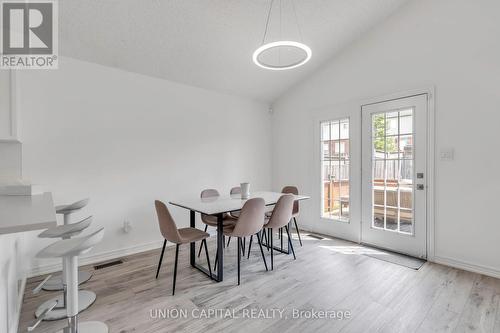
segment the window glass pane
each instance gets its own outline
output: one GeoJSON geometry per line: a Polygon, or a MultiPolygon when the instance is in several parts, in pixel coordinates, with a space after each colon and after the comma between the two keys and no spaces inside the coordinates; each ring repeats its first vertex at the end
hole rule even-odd
{"type": "Polygon", "coordinates": [[[373,161],[373,177],[374,185],[376,186],[380,186],[380,185],[384,186],[385,176],[385,160],[377,160],[373,161]]]}
{"type": "Polygon", "coordinates": [[[332,122],[331,125],[331,140],[338,140],[339,138],[339,130],[340,130],[339,126],[339,122],[332,122]]]}
{"type": "Polygon", "coordinates": [[[411,210],[401,209],[400,212],[400,231],[406,233],[412,234],[413,232],[413,211],[411,210]]]}
{"type": "Polygon", "coordinates": [[[403,135],[399,137],[399,149],[401,157],[399,158],[406,159],[413,159],[413,135],[403,135]]]}
{"type": "Polygon", "coordinates": [[[396,208],[386,208],[386,229],[391,230],[398,230],[398,209],[396,208]]]}
{"type": "Polygon", "coordinates": [[[413,109],[408,109],[372,115],[372,121],[373,137],[372,141],[373,177],[373,227],[405,233],[413,234],[413,157],[413,109]]]}
{"type": "Polygon", "coordinates": [[[340,139],[348,139],[349,137],[349,124],[348,120],[345,120],[340,122],[340,139]]]}
{"type": "Polygon", "coordinates": [[[322,158],[325,160],[329,159],[331,155],[330,146],[329,142],[327,140],[326,142],[322,142],[322,158]]]}
{"type": "Polygon", "coordinates": [[[386,124],[385,135],[397,135],[399,130],[398,127],[399,126],[398,121],[398,112],[390,112],[386,113],[386,124]]]}
{"type": "Polygon", "coordinates": [[[385,194],[384,187],[378,185],[374,187],[373,192],[373,197],[374,205],[379,206],[384,206],[385,202],[385,194]]]}
{"type": "Polygon", "coordinates": [[[401,169],[400,180],[400,184],[412,184],[413,176],[413,160],[402,160],[400,161],[401,169]]]}
{"type": "Polygon", "coordinates": [[[395,187],[391,187],[387,186],[386,189],[386,206],[389,207],[398,207],[398,191],[397,186],[395,187]]]}
{"type": "Polygon", "coordinates": [[[385,138],[385,150],[386,158],[389,159],[397,159],[399,158],[398,141],[398,136],[391,136],[385,138]]]}
{"type": "Polygon", "coordinates": [[[413,199],[412,196],[413,189],[412,185],[408,185],[404,184],[400,186],[400,205],[401,209],[407,209],[411,210],[413,207],[413,202],[412,204],[413,199]]]}
{"type": "Polygon", "coordinates": [[[373,114],[372,117],[372,136],[375,137],[381,137],[385,136],[385,115],[386,114],[383,113],[379,114],[373,114]]]}
{"type": "Polygon", "coordinates": [[[340,220],[348,220],[349,216],[349,155],[350,151],[349,142],[349,119],[344,119],[335,121],[321,123],[321,132],[322,186],[322,217],[340,220]]]}
{"type": "Polygon", "coordinates": [[[321,124],[321,139],[322,141],[326,141],[330,140],[330,124],[329,122],[325,122],[321,124]]]}
{"type": "Polygon", "coordinates": [[[384,207],[376,206],[374,206],[374,210],[373,212],[374,218],[372,226],[378,228],[384,228],[384,207]]]}
{"type": "Polygon", "coordinates": [[[400,127],[399,134],[409,134],[413,133],[413,114],[412,109],[408,109],[410,110],[404,110],[399,113],[400,118],[399,123],[400,121],[400,127]]]}

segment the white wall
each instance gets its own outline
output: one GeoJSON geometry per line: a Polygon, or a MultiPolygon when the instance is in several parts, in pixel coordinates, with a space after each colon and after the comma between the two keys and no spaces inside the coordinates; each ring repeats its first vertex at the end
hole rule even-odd
{"type": "MultiPolygon", "coordinates": [[[[435,87],[436,135],[436,154],[443,148],[455,148],[454,161],[441,161],[436,157],[435,260],[500,277],[499,243],[500,223],[497,210],[500,185],[498,174],[498,128],[500,121],[500,45],[498,37],[500,33],[500,2],[496,0],[419,0],[411,2],[382,24],[346,49],[323,68],[286,94],[274,104],[273,127],[273,187],[278,190],[283,184],[295,183],[314,196],[310,204],[304,207],[301,222],[304,226],[318,230],[326,223],[319,218],[319,200],[314,159],[314,127],[321,117],[359,116],[360,100],[418,88],[435,87]]],[[[359,212],[353,212],[352,224],[358,228],[360,220],[359,212]]],[[[359,202],[359,191],[351,197],[354,202],[359,202]]],[[[359,148],[357,140],[353,149],[359,148]]]]}
{"type": "MultiPolygon", "coordinates": [[[[106,227],[105,240],[97,246],[91,254],[102,258],[157,247],[162,244],[153,203],[155,199],[170,200],[187,196],[198,196],[203,188],[217,188],[222,193],[228,193],[231,187],[243,181],[250,181],[254,189],[269,189],[271,185],[270,126],[268,106],[257,102],[72,59],[61,58],[58,71],[20,71],[17,76],[17,86],[19,93],[19,126],[20,138],[23,143],[23,177],[52,190],[56,204],[66,203],[87,197],[91,198],[90,204],[79,216],[93,214],[95,223],[106,227]],[[124,220],[132,222],[132,230],[128,235],[121,231],[124,220]]],[[[170,207],[179,227],[189,226],[189,213],[179,208],[170,207]]],[[[34,273],[46,270],[43,266],[53,262],[35,262],[34,273]]],[[[47,242],[36,241],[33,252],[47,242]]]]}

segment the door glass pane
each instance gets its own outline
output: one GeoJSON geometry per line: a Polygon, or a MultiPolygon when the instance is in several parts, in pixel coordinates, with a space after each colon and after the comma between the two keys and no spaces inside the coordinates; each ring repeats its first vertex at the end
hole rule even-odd
{"type": "Polygon", "coordinates": [[[409,110],[404,110],[400,111],[400,115],[399,122],[400,130],[399,134],[412,134],[413,132],[413,110],[411,109],[407,109],[409,110]]]}
{"type": "Polygon", "coordinates": [[[398,232],[412,234],[413,229],[413,134],[413,109],[402,110],[372,114],[372,141],[373,147],[372,151],[373,199],[373,218],[372,227],[398,232]]]}

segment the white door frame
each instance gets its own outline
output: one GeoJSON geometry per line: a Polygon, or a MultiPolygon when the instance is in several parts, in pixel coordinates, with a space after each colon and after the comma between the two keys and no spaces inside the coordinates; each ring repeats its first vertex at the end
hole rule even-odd
{"type": "Polygon", "coordinates": [[[317,203],[313,205],[314,213],[318,218],[312,227],[312,231],[326,234],[356,242],[361,242],[361,216],[362,204],[361,200],[362,186],[361,177],[362,179],[361,162],[362,155],[361,136],[361,117],[363,105],[370,104],[422,94],[428,94],[427,117],[427,165],[425,170],[427,177],[427,210],[426,214],[427,226],[427,260],[433,261],[435,256],[435,87],[431,86],[426,88],[412,89],[384,95],[342,103],[327,105],[313,109],[317,115],[313,120],[312,142],[313,152],[313,169],[310,175],[313,180],[311,193],[317,193],[319,199],[317,203]],[[340,118],[350,118],[351,166],[351,207],[352,211],[350,223],[330,222],[322,218],[320,212],[321,193],[320,134],[320,122],[326,120],[333,120],[340,118]],[[359,178],[353,182],[354,177],[359,178]]]}

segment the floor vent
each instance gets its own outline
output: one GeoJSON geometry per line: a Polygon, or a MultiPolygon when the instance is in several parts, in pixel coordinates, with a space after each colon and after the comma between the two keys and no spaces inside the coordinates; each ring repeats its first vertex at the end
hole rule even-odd
{"type": "Polygon", "coordinates": [[[306,235],[309,236],[309,237],[317,239],[322,240],[325,238],[317,235],[311,234],[306,235]]]}
{"type": "Polygon", "coordinates": [[[120,259],[121,260],[117,260],[100,264],[94,266],[94,269],[97,270],[105,268],[112,266],[118,265],[123,263],[124,262],[120,259]]]}

